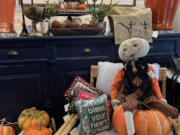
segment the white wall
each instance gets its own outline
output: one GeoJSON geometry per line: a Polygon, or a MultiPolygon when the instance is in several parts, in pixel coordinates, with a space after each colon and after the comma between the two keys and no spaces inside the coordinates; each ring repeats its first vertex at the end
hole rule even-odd
{"type": "Polygon", "coordinates": [[[140,8],[144,8],[144,0],[136,0],[136,7],[140,8]]]}
{"type": "Polygon", "coordinates": [[[176,32],[180,32],[180,0],[179,0],[179,4],[178,7],[175,18],[174,23],[174,28],[176,32]]]}

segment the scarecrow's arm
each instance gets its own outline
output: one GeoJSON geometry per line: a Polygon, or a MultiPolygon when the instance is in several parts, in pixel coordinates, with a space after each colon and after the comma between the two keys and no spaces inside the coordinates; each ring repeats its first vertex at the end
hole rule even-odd
{"type": "Polygon", "coordinates": [[[157,98],[161,100],[162,98],[163,100],[163,97],[160,89],[158,80],[155,76],[155,72],[153,68],[151,67],[153,66],[149,66],[148,69],[148,73],[147,73],[150,78],[152,86],[152,89],[157,98]]]}
{"type": "Polygon", "coordinates": [[[111,88],[111,100],[116,99],[117,99],[119,90],[124,80],[124,76],[125,74],[123,70],[122,69],[120,70],[119,71],[116,75],[114,79],[114,81],[111,88]]]}

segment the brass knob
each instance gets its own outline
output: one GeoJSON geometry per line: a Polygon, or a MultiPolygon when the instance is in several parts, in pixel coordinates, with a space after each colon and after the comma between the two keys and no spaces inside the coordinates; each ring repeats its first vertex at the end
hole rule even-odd
{"type": "Polygon", "coordinates": [[[154,49],[154,46],[152,45],[150,45],[150,49],[154,49]]]}
{"type": "Polygon", "coordinates": [[[84,47],[83,52],[87,53],[91,52],[91,49],[89,48],[85,48],[84,47]]]}
{"type": "Polygon", "coordinates": [[[13,50],[8,52],[8,56],[16,56],[20,54],[16,51],[13,50]]]}

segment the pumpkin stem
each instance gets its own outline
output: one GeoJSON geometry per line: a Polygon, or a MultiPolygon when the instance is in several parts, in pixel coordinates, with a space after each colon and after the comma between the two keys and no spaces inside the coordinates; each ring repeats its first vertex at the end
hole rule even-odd
{"type": "Polygon", "coordinates": [[[2,125],[6,122],[6,118],[4,118],[0,120],[1,122],[0,126],[4,126],[2,125]]]}
{"type": "Polygon", "coordinates": [[[44,119],[46,118],[42,117],[39,123],[38,128],[40,131],[42,128],[42,124],[43,120],[46,120],[44,119]]]}
{"type": "Polygon", "coordinates": [[[36,115],[36,108],[34,107],[31,108],[32,112],[32,117],[35,117],[36,115]]]}

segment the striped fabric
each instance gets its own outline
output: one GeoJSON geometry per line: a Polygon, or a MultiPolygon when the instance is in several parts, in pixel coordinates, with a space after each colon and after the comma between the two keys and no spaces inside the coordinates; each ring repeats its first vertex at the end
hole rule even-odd
{"type": "Polygon", "coordinates": [[[148,108],[148,109],[157,110],[163,113],[164,113],[165,116],[173,118],[173,119],[178,117],[179,116],[178,111],[176,108],[158,99],[154,96],[151,96],[145,99],[142,103],[137,100],[138,99],[133,96],[126,96],[124,101],[123,106],[124,111],[132,111],[136,109],[142,109],[142,104],[148,108]]]}
{"type": "Polygon", "coordinates": [[[176,118],[179,116],[178,111],[176,108],[168,104],[167,103],[157,99],[155,96],[150,96],[152,97],[149,97],[142,102],[147,105],[152,109],[154,109],[160,111],[166,115],[167,117],[176,118]]]}
{"type": "Polygon", "coordinates": [[[123,105],[123,109],[126,111],[133,111],[135,108],[136,110],[139,104],[139,101],[137,99],[142,96],[143,93],[139,90],[138,90],[132,94],[129,95],[125,97],[123,105]]]}

